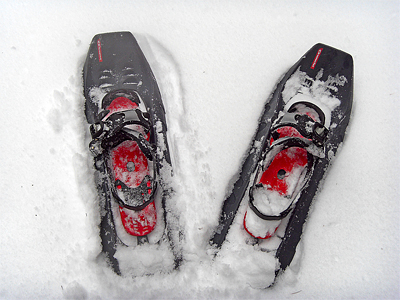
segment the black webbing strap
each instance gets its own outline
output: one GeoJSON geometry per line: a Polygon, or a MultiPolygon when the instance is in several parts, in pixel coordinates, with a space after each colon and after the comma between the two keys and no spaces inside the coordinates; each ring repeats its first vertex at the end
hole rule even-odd
{"type": "Polygon", "coordinates": [[[125,140],[132,139],[136,141],[143,152],[149,158],[151,147],[142,134],[128,128],[127,125],[140,125],[146,133],[150,131],[150,126],[149,115],[146,111],[145,113],[138,109],[121,111],[113,113],[103,120],[101,120],[90,126],[90,131],[93,139],[89,145],[89,149],[95,157],[101,154],[105,150],[116,146],[125,140]]]}
{"type": "Polygon", "coordinates": [[[300,114],[292,112],[287,112],[280,118],[277,121],[271,130],[273,138],[276,133],[276,129],[284,127],[293,127],[303,136],[308,139],[311,139],[317,146],[322,147],[326,140],[329,130],[325,128],[323,124],[314,120],[309,116],[305,114],[300,114]]]}

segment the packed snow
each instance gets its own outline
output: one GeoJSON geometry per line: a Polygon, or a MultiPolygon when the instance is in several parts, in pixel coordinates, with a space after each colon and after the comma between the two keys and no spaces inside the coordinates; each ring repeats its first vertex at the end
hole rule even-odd
{"type": "MultiPolygon", "coordinates": [[[[2,103],[0,114],[2,188],[0,226],[0,299],[126,299],[327,299],[400,299],[400,222],[399,145],[400,6],[398,1],[214,1],[8,1],[0,0],[0,72],[2,103]],[[290,267],[272,289],[261,289],[266,282],[272,280],[270,270],[275,267],[275,260],[249,244],[240,248],[226,242],[216,259],[207,251],[208,241],[217,224],[222,203],[248,148],[264,104],[280,77],[308,50],[319,41],[352,54],[355,66],[353,111],[344,144],[333,164],[312,209],[299,249],[290,267]],[[123,267],[128,272],[133,268],[144,277],[116,276],[100,259],[99,215],[89,144],[88,127],[84,116],[81,72],[90,41],[96,33],[130,30],[137,39],[155,74],[167,112],[168,135],[173,165],[174,199],[178,207],[179,225],[184,235],[182,240],[183,262],[179,270],[147,276],[154,270],[172,265],[170,253],[147,245],[146,251],[139,251],[139,247],[123,249],[118,255],[133,257],[123,267]]],[[[229,236],[242,235],[241,220],[235,220],[229,236]]],[[[256,247],[274,248],[277,240],[273,238],[256,247]]]]}

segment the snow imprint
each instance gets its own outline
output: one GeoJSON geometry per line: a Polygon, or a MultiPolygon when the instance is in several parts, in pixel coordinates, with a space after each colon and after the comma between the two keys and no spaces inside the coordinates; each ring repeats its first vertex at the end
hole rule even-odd
{"type": "Polygon", "coordinates": [[[325,106],[331,111],[340,105],[340,100],[331,94],[337,91],[337,86],[342,86],[346,84],[347,80],[345,76],[340,76],[337,74],[334,76],[329,75],[327,81],[322,81],[321,79],[323,75],[323,69],[320,70],[314,79],[310,77],[304,72],[300,71],[299,67],[292,76],[288,80],[282,93],[283,99],[285,103],[288,103],[295,95],[299,93],[307,95],[320,102],[325,106]]]}

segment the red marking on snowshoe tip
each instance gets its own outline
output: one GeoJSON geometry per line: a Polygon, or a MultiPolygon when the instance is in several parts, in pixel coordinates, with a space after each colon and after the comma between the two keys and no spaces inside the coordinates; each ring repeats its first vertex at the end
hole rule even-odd
{"type": "Polygon", "coordinates": [[[99,38],[97,41],[98,57],[99,62],[102,62],[103,61],[102,52],[101,45],[101,41],[99,38]]]}
{"type": "MultiPolygon", "coordinates": [[[[125,184],[128,188],[137,188],[141,183],[146,175],[150,175],[148,160],[136,142],[132,140],[127,140],[112,149],[110,154],[113,172],[115,181],[119,180],[125,184]]],[[[156,211],[154,201],[140,211],[134,211],[127,208],[120,207],[120,213],[123,226],[128,233],[135,236],[141,236],[146,235],[154,229],[156,222],[156,211]]],[[[124,97],[117,97],[107,108],[110,112],[108,115],[119,111],[137,109],[139,105],[124,97]]],[[[149,180],[146,184],[149,188],[152,186],[149,180]]],[[[149,140],[151,134],[147,134],[146,139],[149,140]]],[[[116,189],[122,189],[121,184],[116,189]]],[[[148,193],[151,194],[152,190],[148,189],[148,193]]],[[[139,131],[141,125],[137,125],[139,131]]]]}
{"type": "Polygon", "coordinates": [[[317,61],[318,61],[323,49],[324,48],[320,48],[317,52],[316,56],[315,57],[311,66],[311,69],[314,69],[317,63],[317,61]]]}

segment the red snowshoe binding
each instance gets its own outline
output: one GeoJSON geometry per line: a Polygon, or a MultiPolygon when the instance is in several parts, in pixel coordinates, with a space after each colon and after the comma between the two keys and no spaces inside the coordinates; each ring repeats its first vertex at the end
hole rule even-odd
{"type": "Polygon", "coordinates": [[[244,218],[244,227],[249,234],[258,239],[266,239],[272,236],[283,219],[288,215],[298,198],[299,193],[306,184],[314,167],[315,157],[324,157],[324,143],[327,137],[329,124],[325,122],[325,115],[322,109],[310,97],[299,94],[290,101],[288,109],[284,111],[284,115],[277,120],[271,129],[268,143],[257,171],[254,183],[249,190],[249,206],[244,218]]]}
{"type": "Polygon", "coordinates": [[[152,146],[149,142],[151,125],[147,109],[137,93],[133,91],[118,90],[108,94],[103,101],[103,118],[97,123],[90,126],[93,140],[89,146],[95,157],[103,152],[106,164],[106,171],[111,181],[111,191],[119,206],[119,211],[122,223],[126,231],[133,236],[145,236],[154,230],[157,218],[155,206],[153,201],[157,185],[155,179],[156,173],[154,159],[155,155],[152,146]]]}

